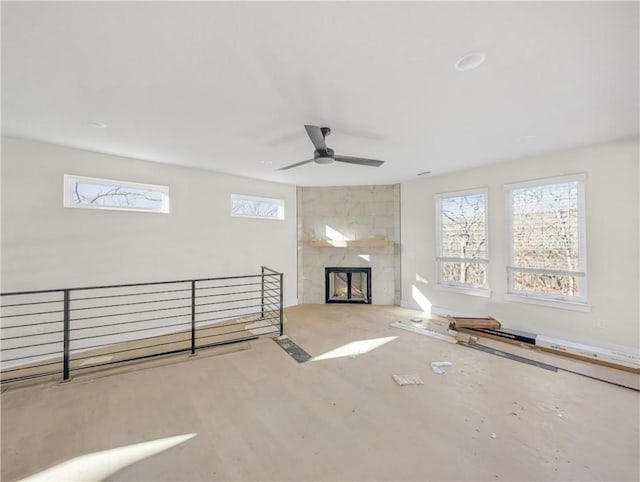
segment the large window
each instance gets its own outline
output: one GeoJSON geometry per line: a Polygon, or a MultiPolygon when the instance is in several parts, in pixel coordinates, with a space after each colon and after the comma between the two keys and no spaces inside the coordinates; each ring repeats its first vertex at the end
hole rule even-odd
{"type": "Polygon", "coordinates": [[[64,207],[103,209],[137,211],[160,213],[169,213],[169,187],[154,185],[77,176],[65,175],[64,180],[65,185],[64,202],[64,207]]]}
{"type": "Polygon", "coordinates": [[[284,220],[284,200],[280,199],[265,198],[245,195],[231,194],[231,215],[235,217],[241,217],[256,218],[280,220],[284,220]]]}
{"type": "Polygon", "coordinates": [[[436,197],[436,219],[437,247],[438,251],[436,259],[437,271],[437,282],[440,287],[464,292],[489,296],[488,276],[487,205],[487,189],[441,194],[436,197]]]}
{"type": "Polygon", "coordinates": [[[509,225],[510,251],[509,264],[507,268],[509,293],[516,296],[556,302],[586,304],[587,296],[584,186],[584,174],[559,178],[505,185],[506,193],[507,214],[509,225]]]}

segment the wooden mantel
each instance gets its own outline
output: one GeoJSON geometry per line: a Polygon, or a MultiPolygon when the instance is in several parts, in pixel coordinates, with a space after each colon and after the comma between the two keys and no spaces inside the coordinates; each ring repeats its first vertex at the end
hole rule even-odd
{"type": "Polygon", "coordinates": [[[360,240],[311,240],[309,243],[311,247],[320,248],[342,248],[346,247],[369,248],[380,248],[388,246],[389,242],[385,239],[364,239],[360,240]]]}

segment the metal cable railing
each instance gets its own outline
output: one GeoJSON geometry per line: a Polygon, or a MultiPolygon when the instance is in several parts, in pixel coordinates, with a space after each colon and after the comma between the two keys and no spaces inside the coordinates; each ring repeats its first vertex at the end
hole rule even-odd
{"type": "Polygon", "coordinates": [[[0,371],[2,384],[23,380],[60,375],[63,381],[69,380],[74,373],[111,365],[190,351],[193,356],[198,349],[283,334],[283,274],[263,266],[260,274],[214,278],[5,293],[1,293],[0,318],[0,371]]]}

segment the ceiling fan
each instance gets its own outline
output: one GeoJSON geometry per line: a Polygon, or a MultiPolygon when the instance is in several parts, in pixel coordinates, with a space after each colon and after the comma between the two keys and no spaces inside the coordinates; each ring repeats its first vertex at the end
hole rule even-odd
{"type": "Polygon", "coordinates": [[[315,162],[319,164],[329,164],[335,161],[352,164],[379,167],[384,163],[384,161],[355,157],[335,155],[334,150],[328,147],[325,142],[325,137],[331,134],[331,129],[328,127],[321,127],[309,125],[304,126],[311,141],[315,148],[314,153],[314,158],[283,167],[277,170],[286,170],[306,164],[311,162],[315,162]]]}

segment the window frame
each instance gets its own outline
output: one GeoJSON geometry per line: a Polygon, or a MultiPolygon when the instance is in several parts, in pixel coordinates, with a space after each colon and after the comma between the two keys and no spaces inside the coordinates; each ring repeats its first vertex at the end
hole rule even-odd
{"type": "Polygon", "coordinates": [[[591,307],[588,302],[588,281],[587,258],[585,182],[586,173],[573,174],[504,184],[505,198],[506,222],[507,226],[506,233],[507,258],[506,272],[507,291],[505,295],[505,300],[534,304],[578,311],[590,311],[591,307]],[[577,232],[579,258],[578,259],[579,271],[537,268],[526,268],[514,266],[514,255],[513,194],[514,190],[523,188],[548,186],[571,182],[577,183],[577,232]],[[580,296],[562,295],[515,289],[513,285],[514,274],[519,272],[555,275],[571,275],[580,279],[580,296]]]}
{"type": "Polygon", "coordinates": [[[254,219],[260,219],[276,221],[283,221],[285,218],[285,199],[261,197],[257,196],[231,193],[230,198],[230,213],[231,217],[254,219]],[[272,217],[268,216],[251,215],[237,214],[233,212],[234,200],[243,200],[274,203],[277,204],[278,208],[277,216],[272,217]]]}
{"type": "Polygon", "coordinates": [[[436,253],[435,257],[436,277],[436,286],[438,289],[460,293],[474,296],[491,297],[491,292],[489,280],[490,267],[489,242],[489,189],[486,187],[457,191],[439,193],[435,195],[435,209],[436,253]],[[484,198],[484,214],[485,258],[464,258],[448,257],[442,256],[443,251],[442,240],[442,200],[450,198],[454,198],[481,194],[484,198]],[[442,279],[443,262],[470,262],[483,265],[485,273],[485,283],[481,285],[466,284],[457,282],[446,281],[442,279]]]}
{"type": "Polygon", "coordinates": [[[141,212],[159,214],[170,214],[170,191],[168,186],[109,179],[65,174],[64,177],[64,208],[71,208],[122,211],[141,212]],[[145,189],[159,192],[162,196],[161,207],[157,208],[149,209],[124,206],[110,206],[87,204],[78,204],[73,201],[73,185],[77,182],[81,182],[100,185],[115,186],[126,188],[145,189]]]}

